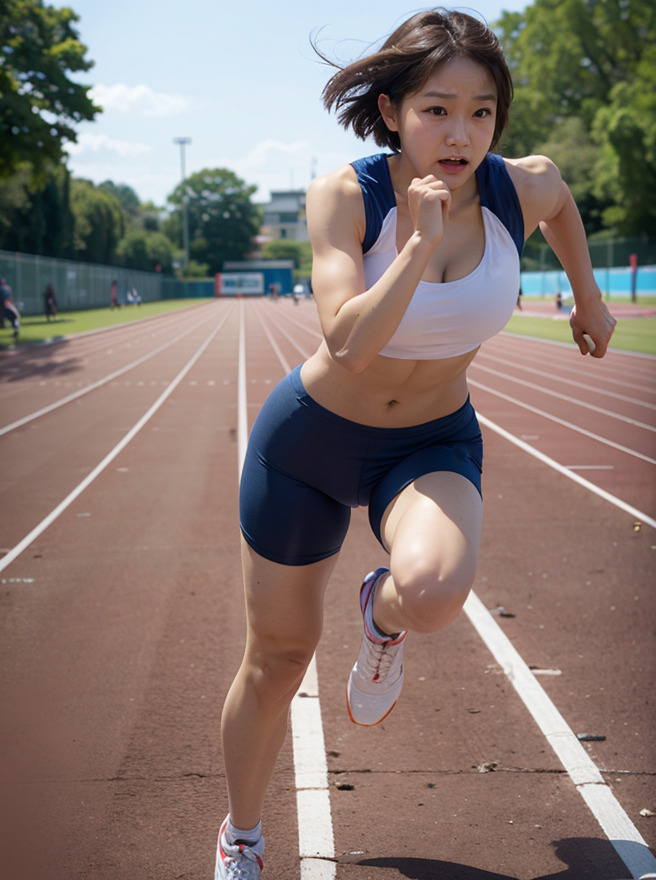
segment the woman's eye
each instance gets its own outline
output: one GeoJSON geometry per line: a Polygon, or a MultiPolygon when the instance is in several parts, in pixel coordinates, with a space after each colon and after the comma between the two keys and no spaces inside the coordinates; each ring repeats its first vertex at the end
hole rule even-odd
{"type": "Polygon", "coordinates": [[[431,107],[430,109],[429,107],[429,112],[433,115],[439,116],[446,115],[446,111],[445,108],[441,107],[431,107]]]}
{"type": "Polygon", "coordinates": [[[488,117],[492,115],[492,111],[488,108],[482,108],[478,110],[477,110],[475,114],[473,114],[479,118],[483,118],[488,117]]]}

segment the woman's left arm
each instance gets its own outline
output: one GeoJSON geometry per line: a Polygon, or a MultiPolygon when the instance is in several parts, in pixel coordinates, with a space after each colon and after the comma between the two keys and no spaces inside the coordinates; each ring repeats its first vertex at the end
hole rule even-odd
{"type": "Polygon", "coordinates": [[[603,300],[601,292],[595,280],[582,220],[570,191],[553,162],[543,156],[533,156],[508,162],[508,169],[515,184],[524,214],[527,238],[538,224],[546,240],[558,258],[571,284],[574,300],[570,323],[574,340],[582,354],[589,354],[589,349],[583,334],[588,334],[595,344],[593,356],[601,359],[605,354],[616,323],[603,300]]]}

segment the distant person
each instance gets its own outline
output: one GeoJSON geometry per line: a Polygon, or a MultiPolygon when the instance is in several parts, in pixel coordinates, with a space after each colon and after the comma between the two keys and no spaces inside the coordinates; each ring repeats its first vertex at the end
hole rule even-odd
{"type": "Polygon", "coordinates": [[[17,339],[20,331],[20,315],[17,307],[13,302],[11,289],[5,279],[0,279],[1,314],[2,324],[2,328],[4,328],[4,321],[8,320],[13,329],[14,340],[17,339]]]}
{"type": "Polygon", "coordinates": [[[120,305],[118,297],[118,290],[117,281],[115,280],[111,282],[110,295],[110,307],[112,310],[116,308],[120,308],[120,305]]]}
{"type": "Polygon", "coordinates": [[[52,284],[48,284],[44,293],[44,310],[47,321],[55,320],[57,316],[57,303],[54,286],[52,284]]]}
{"type": "Polygon", "coordinates": [[[558,291],[555,298],[556,307],[557,311],[558,311],[562,310],[563,306],[563,299],[562,292],[558,291]]]}
{"type": "MultiPolygon", "coordinates": [[[[243,660],[226,698],[222,720],[223,752],[229,811],[219,831],[214,880],[258,880],[263,870],[262,808],[274,767],[287,732],[289,707],[320,640],[327,587],[349,525],[351,508],[365,505],[385,562],[365,576],[358,595],[363,627],[359,654],[346,683],[346,716],[365,728],[381,722],[394,708],[403,684],[403,651],[409,639],[420,658],[423,637],[450,624],[462,608],[474,579],[482,525],[482,437],[468,393],[466,371],[482,343],[503,329],[516,306],[523,242],[540,223],[572,281],[576,306],[570,318],[574,339],[583,355],[588,353],[584,332],[596,342],[595,358],[605,354],[614,326],[593,276],[583,225],[571,194],[552,161],[540,156],[506,160],[494,152],[507,122],[513,82],[496,36],[483,22],[462,12],[435,10],[412,15],[377,51],[336,72],[324,90],[324,105],[337,111],[339,121],[362,139],[370,136],[389,151],[358,160],[312,182],[307,194],[307,224],[313,251],[313,286],[323,337],[315,353],[277,385],[262,408],[251,432],[241,480],[240,507],[247,629],[243,660]]],[[[405,840],[416,831],[411,815],[396,830],[405,840]]],[[[220,639],[236,644],[240,637],[223,628],[220,639]]],[[[295,835],[275,844],[290,847],[295,835]]]]}

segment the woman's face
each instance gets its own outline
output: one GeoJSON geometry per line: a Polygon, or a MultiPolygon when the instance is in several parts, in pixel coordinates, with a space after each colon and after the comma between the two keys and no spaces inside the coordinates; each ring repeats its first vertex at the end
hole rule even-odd
{"type": "Polygon", "coordinates": [[[420,178],[432,175],[442,180],[452,189],[459,188],[472,178],[476,169],[485,158],[494,137],[497,102],[497,89],[491,73],[481,64],[468,57],[458,57],[438,67],[417,92],[406,95],[399,104],[393,105],[386,96],[380,96],[379,105],[384,119],[389,128],[398,133],[401,144],[401,155],[420,178]]]}

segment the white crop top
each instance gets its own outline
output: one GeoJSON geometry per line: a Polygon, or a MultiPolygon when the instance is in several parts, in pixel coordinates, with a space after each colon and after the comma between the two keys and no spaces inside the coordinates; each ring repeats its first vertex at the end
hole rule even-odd
{"type": "MultiPolygon", "coordinates": [[[[449,358],[469,352],[503,329],[514,310],[520,286],[520,248],[523,243],[523,220],[514,188],[506,172],[495,163],[495,184],[500,172],[504,174],[503,183],[511,186],[511,222],[513,234],[489,206],[479,182],[485,237],[484,254],[478,266],[464,278],[449,282],[436,283],[421,281],[395,333],[379,354],[392,358],[419,360],[449,358]]],[[[396,241],[397,204],[391,205],[388,190],[382,205],[379,197],[372,225],[381,230],[371,245],[365,237],[364,272],[368,289],[378,280],[397,256],[396,241]]],[[[384,172],[377,161],[384,191],[387,187],[385,173],[389,177],[385,155],[379,154],[385,162],[384,172]]],[[[363,186],[366,205],[371,196],[371,177],[363,186]]],[[[367,218],[367,233],[371,233],[369,212],[367,218]]],[[[507,201],[509,193],[502,194],[507,201]]]]}

